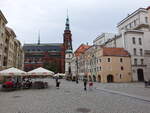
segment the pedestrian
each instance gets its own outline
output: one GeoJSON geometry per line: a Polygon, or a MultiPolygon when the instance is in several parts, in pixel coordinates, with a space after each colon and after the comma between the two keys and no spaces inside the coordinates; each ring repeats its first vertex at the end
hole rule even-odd
{"type": "Polygon", "coordinates": [[[59,90],[60,85],[60,81],[58,79],[56,82],[56,88],[58,88],[59,90]]]}
{"type": "Polygon", "coordinates": [[[91,80],[89,83],[89,90],[92,91],[93,89],[93,82],[91,80]]]}
{"type": "Polygon", "coordinates": [[[83,79],[84,85],[84,90],[86,91],[87,90],[86,85],[87,87],[87,78],[85,78],[83,79]]]}
{"type": "Polygon", "coordinates": [[[57,88],[58,77],[55,78],[56,82],[56,86],[57,88]]]}
{"type": "Polygon", "coordinates": [[[76,76],[76,82],[78,85],[78,78],[76,76]]]}

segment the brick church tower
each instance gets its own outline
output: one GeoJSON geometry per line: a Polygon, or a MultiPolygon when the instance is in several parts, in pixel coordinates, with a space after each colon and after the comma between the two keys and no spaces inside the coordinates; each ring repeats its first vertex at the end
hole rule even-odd
{"type": "Polygon", "coordinates": [[[66,25],[63,36],[64,40],[63,38],[64,48],[65,51],[70,48],[72,51],[72,37],[71,39],[72,35],[70,29],[69,23],[69,19],[67,15],[66,24],[66,25]]]}

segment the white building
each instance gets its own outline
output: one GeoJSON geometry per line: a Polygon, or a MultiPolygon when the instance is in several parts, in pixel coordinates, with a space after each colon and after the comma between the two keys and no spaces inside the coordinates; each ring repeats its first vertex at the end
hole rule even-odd
{"type": "Polygon", "coordinates": [[[101,45],[106,42],[110,39],[111,39],[116,35],[112,33],[102,33],[101,35],[96,38],[93,42],[94,45],[101,45]]]}
{"type": "Polygon", "coordinates": [[[117,26],[119,34],[112,39],[103,44],[104,46],[109,47],[122,47],[126,49],[130,54],[131,56],[133,79],[135,81],[142,81],[146,80],[150,78],[148,73],[150,73],[150,70],[147,70],[147,68],[149,64],[144,60],[150,61],[149,59],[150,57],[145,56],[145,53],[143,52],[150,50],[150,12],[150,8],[144,9],[146,8],[140,8],[137,10],[129,15],[120,22],[119,22],[117,26]]]}

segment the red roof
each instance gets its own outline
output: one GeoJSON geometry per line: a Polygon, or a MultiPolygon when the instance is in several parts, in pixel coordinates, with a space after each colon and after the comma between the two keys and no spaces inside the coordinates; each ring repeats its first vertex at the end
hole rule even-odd
{"type": "Polygon", "coordinates": [[[90,47],[92,46],[89,45],[81,44],[75,52],[75,55],[78,56],[83,53],[90,47]]]}
{"type": "Polygon", "coordinates": [[[103,48],[103,55],[106,56],[129,56],[131,55],[127,52],[129,51],[127,51],[123,48],[103,48]]]}

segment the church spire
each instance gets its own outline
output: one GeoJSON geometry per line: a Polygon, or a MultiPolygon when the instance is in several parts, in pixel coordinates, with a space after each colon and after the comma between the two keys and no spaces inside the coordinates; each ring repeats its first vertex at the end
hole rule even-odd
{"type": "Polygon", "coordinates": [[[38,45],[40,45],[40,30],[38,33],[38,45]]]}
{"type": "Polygon", "coordinates": [[[69,24],[69,20],[68,11],[67,9],[67,13],[66,24],[65,30],[70,30],[69,24]]]}

